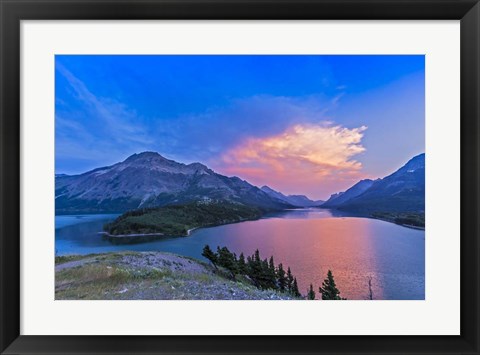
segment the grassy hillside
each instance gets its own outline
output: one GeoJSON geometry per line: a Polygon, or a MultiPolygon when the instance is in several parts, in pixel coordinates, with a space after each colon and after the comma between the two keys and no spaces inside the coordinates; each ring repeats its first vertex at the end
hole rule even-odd
{"type": "Polygon", "coordinates": [[[56,258],[55,277],[55,300],[72,300],[111,300],[115,299],[130,300],[173,300],[177,299],[184,300],[280,300],[297,299],[288,294],[270,290],[260,290],[245,278],[239,278],[235,281],[230,280],[228,273],[222,270],[216,270],[211,266],[196,260],[168,253],[154,252],[135,253],[130,252],[80,256],[62,257],[56,258]]]}
{"type": "Polygon", "coordinates": [[[214,225],[218,225],[259,218],[262,215],[263,211],[257,208],[226,202],[196,202],[188,204],[168,206],[158,208],[130,211],[125,213],[112,222],[104,226],[104,230],[113,235],[148,233],[161,233],[171,236],[182,236],[186,235],[190,229],[214,225]]]}

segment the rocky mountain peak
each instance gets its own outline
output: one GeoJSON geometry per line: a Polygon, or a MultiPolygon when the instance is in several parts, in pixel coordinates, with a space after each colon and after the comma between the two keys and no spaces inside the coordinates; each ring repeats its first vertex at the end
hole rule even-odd
{"type": "Polygon", "coordinates": [[[146,152],[136,153],[127,158],[124,162],[133,162],[148,161],[152,162],[153,161],[170,161],[159,154],[160,153],[149,151],[144,151],[146,152]]]}
{"type": "Polygon", "coordinates": [[[206,166],[200,163],[196,162],[192,163],[187,165],[188,167],[193,169],[197,171],[209,171],[210,169],[206,166]]]}
{"type": "Polygon", "coordinates": [[[414,157],[407,162],[404,167],[405,170],[415,170],[421,168],[425,168],[425,152],[414,157]]]}

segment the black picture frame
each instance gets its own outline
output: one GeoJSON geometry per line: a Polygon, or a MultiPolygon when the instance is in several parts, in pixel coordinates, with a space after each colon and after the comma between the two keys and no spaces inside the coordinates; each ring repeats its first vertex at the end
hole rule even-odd
{"type": "Polygon", "coordinates": [[[377,354],[385,353],[479,354],[479,219],[478,209],[480,185],[479,167],[480,37],[480,6],[477,0],[278,0],[175,0],[0,0],[1,35],[0,46],[1,59],[0,178],[1,209],[0,214],[0,249],[1,253],[0,276],[1,299],[0,306],[0,349],[2,354],[107,354],[197,354],[267,354],[300,353],[336,354],[357,353],[377,354]],[[208,336],[20,336],[20,170],[21,152],[20,129],[20,21],[29,19],[47,20],[190,19],[300,19],[439,20],[452,19],[461,20],[461,301],[461,335],[455,336],[208,336]]]}

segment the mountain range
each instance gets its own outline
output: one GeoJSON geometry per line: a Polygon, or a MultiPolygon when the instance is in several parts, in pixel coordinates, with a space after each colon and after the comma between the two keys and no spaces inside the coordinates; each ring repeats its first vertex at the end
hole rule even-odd
{"type": "Polygon", "coordinates": [[[155,152],[143,152],[129,157],[124,161],[113,165],[92,170],[79,175],[70,175],[58,174],[55,178],[55,208],[57,214],[122,212],[138,208],[153,207],[203,200],[223,200],[261,208],[268,210],[276,210],[295,207],[287,201],[273,197],[259,188],[237,177],[227,177],[217,173],[200,163],[184,164],[167,159],[155,152]]]}
{"type": "Polygon", "coordinates": [[[361,212],[374,212],[378,211],[387,212],[424,212],[425,208],[425,153],[413,157],[402,167],[392,174],[381,179],[373,180],[362,180],[344,192],[333,194],[322,206],[322,208],[336,208],[341,210],[361,212]]]}
{"type": "Polygon", "coordinates": [[[268,186],[264,185],[260,189],[272,197],[283,201],[292,205],[296,207],[314,207],[322,205],[325,202],[322,200],[317,200],[315,201],[310,199],[304,195],[285,195],[282,193],[274,190],[268,186]]]}
{"type": "Polygon", "coordinates": [[[264,210],[278,210],[296,207],[320,207],[365,213],[378,212],[405,212],[409,211],[424,212],[425,198],[425,154],[421,154],[413,158],[391,175],[377,180],[363,179],[344,192],[334,194],[325,202],[320,200],[314,201],[303,195],[286,195],[267,186],[257,187],[237,177],[228,177],[217,173],[200,163],[184,164],[167,159],[155,152],[144,152],[138,154],[134,154],[123,161],[113,165],[95,169],[79,175],[55,174],[55,208],[57,214],[125,212],[134,209],[187,203],[193,201],[203,201],[216,200],[227,201],[260,208],[264,210]]]}

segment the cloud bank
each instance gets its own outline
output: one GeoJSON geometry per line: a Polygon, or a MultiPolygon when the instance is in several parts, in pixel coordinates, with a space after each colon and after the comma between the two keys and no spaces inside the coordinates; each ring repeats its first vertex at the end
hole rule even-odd
{"type": "Polygon", "coordinates": [[[188,114],[170,118],[167,120],[157,119],[156,136],[163,138],[157,141],[159,150],[177,160],[206,161],[213,157],[217,157],[233,146],[239,144],[249,137],[262,137],[279,134],[294,124],[302,124],[317,123],[325,118],[326,114],[333,104],[320,95],[303,98],[263,95],[237,99],[232,99],[227,106],[211,108],[202,113],[188,114]]]}
{"type": "Polygon", "coordinates": [[[336,191],[354,183],[363,176],[361,170],[362,164],[352,158],[365,151],[361,142],[367,127],[363,126],[351,129],[327,122],[319,124],[297,124],[289,127],[280,134],[268,136],[262,138],[254,137],[249,138],[225,152],[220,158],[212,162],[213,167],[220,172],[229,175],[237,175],[259,186],[266,184],[285,193],[306,193],[313,198],[326,198],[329,192],[336,191]]]}

